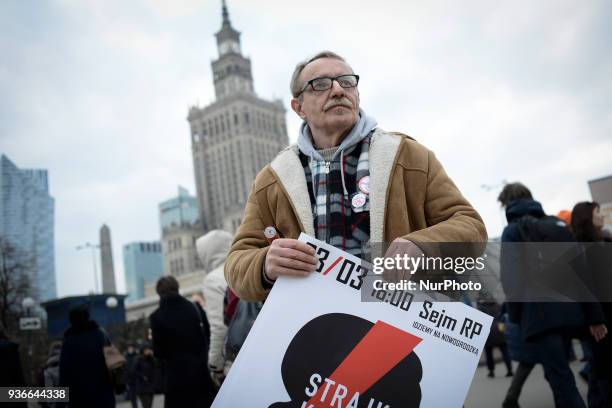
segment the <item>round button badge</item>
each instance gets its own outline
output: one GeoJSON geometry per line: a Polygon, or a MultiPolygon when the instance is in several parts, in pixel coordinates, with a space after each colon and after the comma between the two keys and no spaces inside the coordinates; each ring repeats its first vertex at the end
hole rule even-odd
{"type": "Polygon", "coordinates": [[[351,203],[353,208],[357,209],[362,207],[365,205],[367,198],[364,193],[358,193],[353,196],[352,201],[351,203]]]}
{"type": "Polygon", "coordinates": [[[364,176],[359,180],[358,185],[361,192],[365,194],[369,194],[370,193],[370,189],[369,185],[370,181],[370,177],[368,176],[364,176]]]}

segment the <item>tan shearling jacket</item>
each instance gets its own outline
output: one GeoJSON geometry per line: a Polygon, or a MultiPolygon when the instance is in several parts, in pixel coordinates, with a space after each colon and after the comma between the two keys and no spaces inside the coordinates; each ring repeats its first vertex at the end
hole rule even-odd
{"type": "MultiPolygon", "coordinates": [[[[477,212],[462,195],[431,151],[408,136],[376,129],[373,134],[369,153],[370,167],[370,242],[390,242],[399,237],[415,242],[479,242],[486,242],[487,234],[483,221],[477,212]]],[[[225,276],[229,285],[241,299],[256,301],[265,299],[269,291],[264,289],[261,276],[264,261],[269,246],[263,234],[264,227],[274,226],[283,238],[298,238],[300,231],[315,237],[313,216],[307,185],[297,146],[293,145],[285,149],[267,166],[256,177],[246,206],[242,222],[234,238],[225,266],[225,276]]]]}

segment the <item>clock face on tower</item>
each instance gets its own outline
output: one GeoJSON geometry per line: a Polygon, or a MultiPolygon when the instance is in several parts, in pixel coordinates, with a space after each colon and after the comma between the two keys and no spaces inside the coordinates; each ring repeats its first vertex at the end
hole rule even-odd
{"type": "Polygon", "coordinates": [[[220,44],[219,49],[221,55],[227,54],[229,52],[240,53],[240,49],[239,45],[236,41],[230,40],[228,40],[220,44]]]}

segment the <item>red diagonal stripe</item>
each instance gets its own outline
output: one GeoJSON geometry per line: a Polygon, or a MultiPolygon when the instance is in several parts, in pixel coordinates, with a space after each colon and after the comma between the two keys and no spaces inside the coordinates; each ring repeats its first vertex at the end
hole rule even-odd
{"type": "Polygon", "coordinates": [[[308,401],[307,406],[320,407],[330,407],[334,392],[338,384],[345,386],[348,390],[346,402],[357,391],[361,396],[402,360],[407,357],[423,339],[381,321],[374,325],[329,377],[335,384],[327,393],[321,402],[324,386],[320,386],[316,394],[308,401]]]}
{"type": "Polygon", "coordinates": [[[326,275],[343,259],[345,258],[341,256],[335,260],[322,274],[322,275],[326,275]]]}

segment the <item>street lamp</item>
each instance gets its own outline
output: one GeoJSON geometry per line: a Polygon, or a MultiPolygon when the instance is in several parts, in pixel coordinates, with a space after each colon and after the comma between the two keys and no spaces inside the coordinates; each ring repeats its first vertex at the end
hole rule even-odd
{"type": "MultiPolygon", "coordinates": [[[[27,369],[30,381],[30,383],[34,384],[34,377],[32,363],[33,350],[32,349],[32,335],[31,330],[28,330],[27,340],[28,346],[28,354],[27,369]]],[[[34,299],[30,297],[27,297],[22,300],[21,304],[24,311],[25,311],[26,317],[30,317],[31,310],[35,307],[35,303],[34,299]]]]}
{"type": "Polygon", "coordinates": [[[31,297],[27,297],[23,299],[21,304],[23,309],[26,313],[26,316],[29,317],[31,309],[34,307],[35,303],[34,299],[31,298],[31,297]]]}
{"type": "Polygon", "coordinates": [[[76,250],[91,249],[93,266],[94,278],[94,283],[95,293],[99,293],[98,287],[97,266],[96,259],[96,255],[95,251],[100,248],[100,245],[98,245],[92,244],[88,242],[83,245],[76,246],[76,250]]]}
{"type": "Polygon", "coordinates": [[[113,309],[118,306],[118,301],[116,297],[112,296],[106,299],[106,305],[109,309],[113,309]]]}

